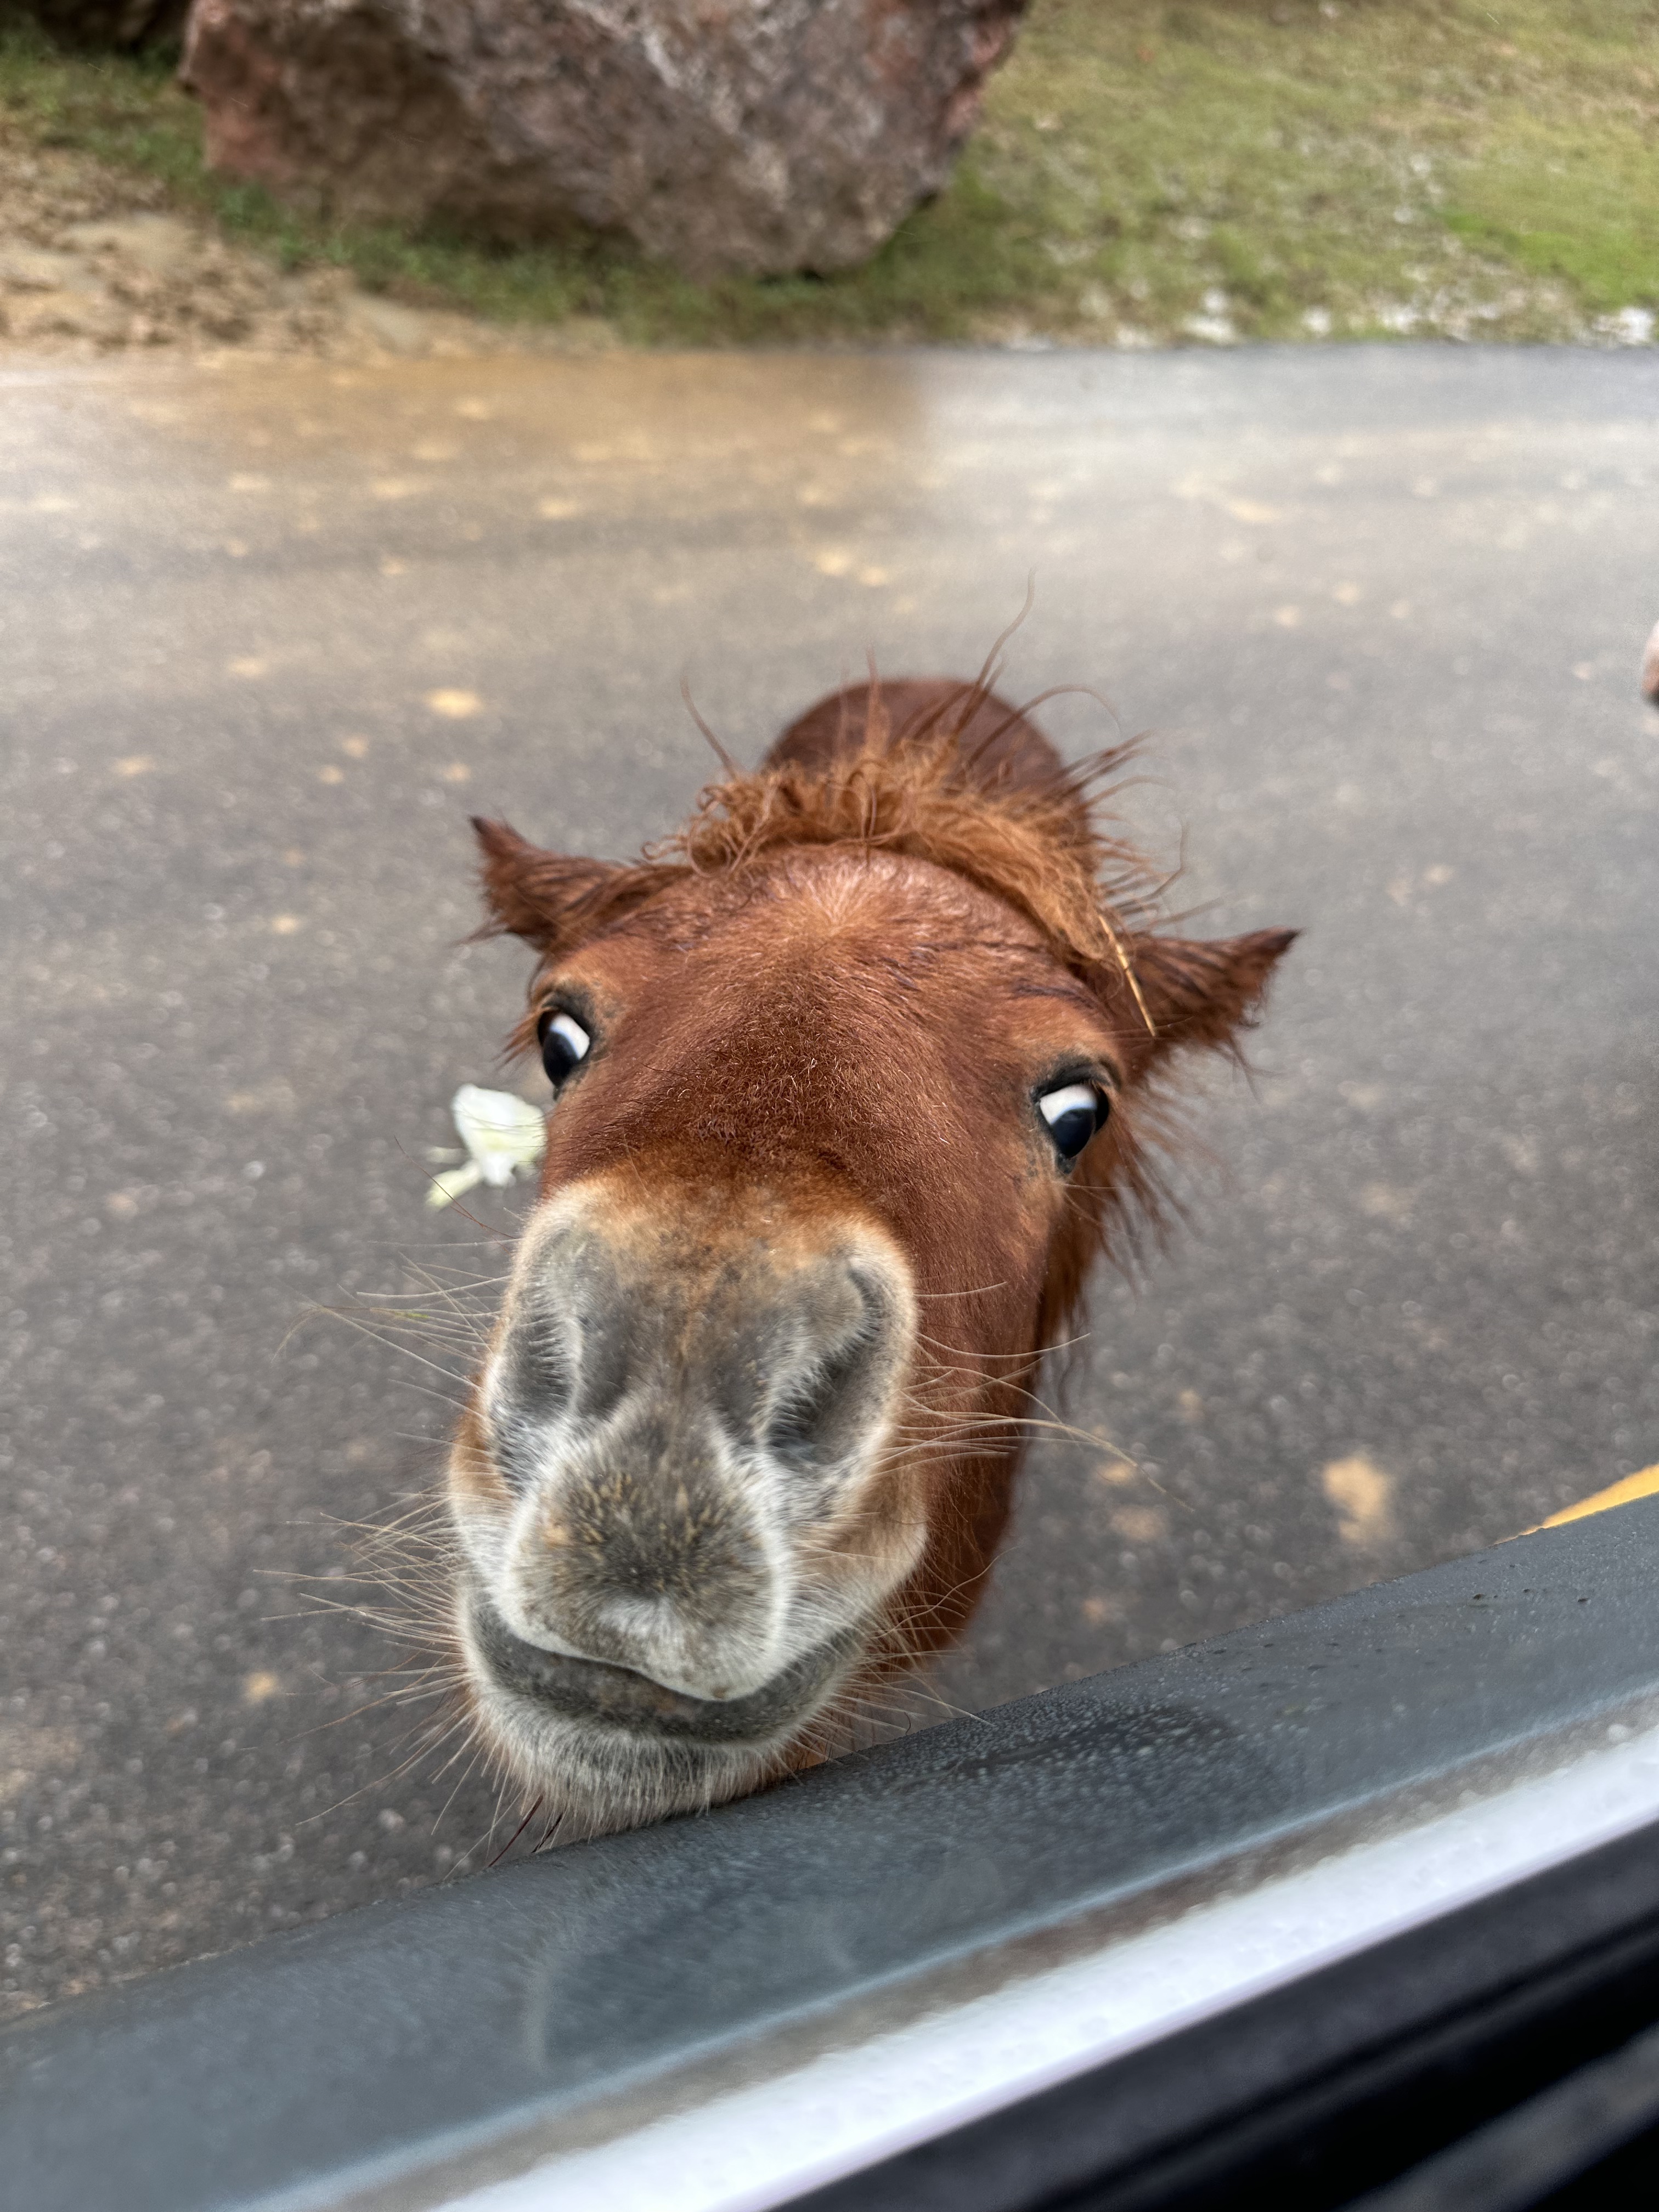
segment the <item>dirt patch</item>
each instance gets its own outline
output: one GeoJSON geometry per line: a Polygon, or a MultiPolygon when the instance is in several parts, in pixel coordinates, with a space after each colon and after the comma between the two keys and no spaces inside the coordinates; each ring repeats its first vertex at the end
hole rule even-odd
{"type": "Polygon", "coordinates": [[[207,219],[178,212],[163,184],[117,171],[85,155],[33,145],[8,126],[0,111],[0,356],[85,357],[128,349],[172,348],[197,353],[236,348],[260,353],[351,358],[492,352],[523,348],[587,351],[610,337],[603,325],[536,333],[501,330],[463,313],[416,308],[364,290],[344,270],[325,267],[287,273],[272,258],[227,240],[207,219]]]}

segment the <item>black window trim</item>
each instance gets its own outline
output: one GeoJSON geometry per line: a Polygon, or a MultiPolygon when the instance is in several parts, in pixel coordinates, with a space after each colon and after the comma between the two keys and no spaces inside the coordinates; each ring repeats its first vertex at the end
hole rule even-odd
{"type": "MultiPolygon", "coordinates": [[[[745,1802],[380,1905],[28,2016],[0,2033],[0,2136],[18,2203],[48,2212],[95,2202],[118,2173],[125,2212],[452,2205],[513,2176],[562,2206],[550,2156],[653,2141],[652,2124],[897,2029],[1008,1992],[1069,1959],[1099,1960],[1200,1902],[1304,1879],[1392,1833],[1425,1837],[1462,1797],[1501,1816],[1549,1775],[1655,1769],[1644,1741],[1659,1703],[1659,1498],[1629,1505],[842,1760],[745,1802]]],[[[1309,2005],[1322,1976],[1379,1962],[1401,1937],[1397,1918],[1351,1936],[1351,1966],[1304,1960],[1281,1992],[1222,1991],[1206,2024],[1170,2016],[1104,2070],[1120,2085],[1191,2034],[1237,2035],[1259,2004],[1309,2005]]],[[[1575,1881],[1619,1845],[1602,1808],[1547,1849],[1575,1881]]],[[[889,2145],[874,2142],[838,2180],[803,2163],[776,2203],[815,2186],[860,2189],[873,2208],[889,2145]]],[[[1431,1952],[1480,1901],[1480,1885],[1434,1916],[1431,1952]]],[[[1494,1899],[1549,1874],[1512,1860],[1488,1884],[1494,1899]]],[[[1031,2083],[1010,2080],[1006,2123],[1032,2108],[1031,2083]]]]}

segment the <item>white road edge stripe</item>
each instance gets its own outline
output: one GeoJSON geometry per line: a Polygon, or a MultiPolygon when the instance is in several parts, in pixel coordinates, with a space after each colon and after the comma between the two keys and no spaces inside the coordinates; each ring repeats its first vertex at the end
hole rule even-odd
{"type": "Polygon", "coordinates": [[[1631,1736],[1615,1723],[1607,1743],[1552,1771],[1214,1905],[1092,1954],[647,2126],[604,2145],[546,2160],[522,2175],[448,2199],[445,2212],[762,2212],[1490,1893],[1659,1819],[1659,1728],[1631,1736]]]}

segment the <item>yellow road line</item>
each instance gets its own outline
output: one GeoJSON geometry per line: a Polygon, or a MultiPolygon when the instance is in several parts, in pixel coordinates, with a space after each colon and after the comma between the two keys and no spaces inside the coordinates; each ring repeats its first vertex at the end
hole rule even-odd
{"type": "MultiPolygon", "coordinates": [[[[1623,1479],[1597,1492],[1560,1510],[1536,1526],[1545,1528],[1554,1527],[1659,1492],[1659,1462],[1623,1479]]],[[[1532,1528],[1521,1533],[1536,1533],[1532,1528]]]]}

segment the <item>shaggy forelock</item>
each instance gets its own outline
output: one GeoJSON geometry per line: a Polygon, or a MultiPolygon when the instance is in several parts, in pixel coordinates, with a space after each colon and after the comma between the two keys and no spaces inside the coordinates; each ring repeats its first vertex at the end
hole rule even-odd
{"type": "MultiPolygon", "coordinates": [[[[732,774],[701,791],[690,817],[678,830],[647,847],[639,862],[599,872],[552,854],[513,854],[511,899],[501,896],[507,869],[487,847],[483,877],[493,915],[483,933],[538,936],[544,948],[543,972],[674,886],[696,878],[734,879],[787,848],[833,847],[916,859],[951,872],[1006,902],[1035,925],[1057,962],[1085,978],[1098,997],[1127,988],[1139,1020],[1151,1024],[1134,975],[1128,939],[1151,921],[1161,883],[1147,858],[1116,830],[1109,801],[1133,744],[1109,749],[1036,785],[978,770],[988,739],[966,744],[962,734],[991,695],[964,685],[941,713],[894,732],[875,692],[860,744],[821,769],[792,762],[732,774]]],[[[532,1041],[534,1007],[512,1044],[526,1050],[532,1041]]]]}

